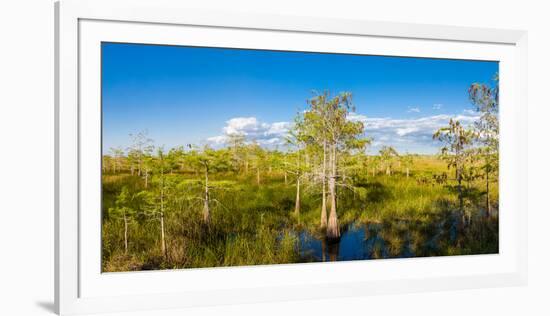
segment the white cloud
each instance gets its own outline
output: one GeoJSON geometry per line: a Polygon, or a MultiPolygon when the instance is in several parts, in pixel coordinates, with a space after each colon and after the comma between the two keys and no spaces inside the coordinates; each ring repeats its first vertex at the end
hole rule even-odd
{"type": "Polygon", "coordinates": [[[478,117],[476,113],[467,113],[455,115],[445,114],[409,119],[375,118],[369,118],[361,114],[353,113],[350,117],[350,119],[363,122],[365,126],[365,135],[374,139],[370,151],[375,152],[383,145],[394,146],[399,152],[435,153],[441,145],[436,141],[432,140],[432,136],[435,131],[440,128],[447,125],[451,118],[459,121],[465,126],[471,125],[478,117]]]}
{"type": "Polygon", "coordinates": [[[408,111],[406,112],[411,113],[420,113],[421,111],[419,107],[408,107],[408,111]]]}
{"type": "Polygon", "coordinates": [[[224,135],[219,135],[221,136],[216,136],[207,138],[207,141],[212,144],[215,145],[221,145],[225,144],[228,139],[228,137],[224,135]]]}
{"type": "Polygon", "coordinates": [[[281,145],[285,143],[285,138],[291,125],[289,122],[273,122],[275,123],[262,122],[254,117],[238,117],[229,119],[226,124],[222,129],[223,134],[207,138],[207,141],[213,145],[221,146],[227,143],[230,135],[240,135],[244,136],[247,142],[256,142],[261,145],[272,146],[281,145]]]}
{"type": "Polygon", "coordinates": [[[419,130],[417,127],[407,127],[403,128],[398,128],[396,129],[396,133],[400,136],[404,136],[408,134],[410,134],[419,130]]]}
{"type": "Polygon", "coordinates": [[[437,110],[439,110],[443,108],[443,104],[437,103],[438,104],[433,104],[432,109],[437,110]]]}
{"type": "MultiPolygon", "coordinates": [[[[363,122],[365,126],[365,136],[373,138],[369,151],[375,154],[383,145],[394,146],[399,152],[422,153],[436,153],[441,144],[431,138],[433,134],[437,129],[447,125],[451,118],[459,121],[465,126],[471,125],[479,116],[474,112],[464,111],[463,113],[454,115],[448,114],[442,114],[410,119],[394,119],[389,117],[377,118],[372,118],[362,114],[351,112],[348,116],[348,120],[363,122]]],[[[222,128],[221,135],[210,137],[206,139],[212,146],[221,147],[227,143],[230,135],[243,135],[247,142],[256,142],[265,147],[272,148],[284,145],[287,134],[293,123],[288,122],[263,122],[254,117],[237,117],[226,121],[226,125],[222,128]]]]}
{"type": "Polygon", "coordinates": [[[269,130],[267,131],[267,135],[286,135],[291,125],[289,122],[275,122],[277,123],[273,123],[269,126],[269,130]]]}
{"type": "Polygon", "coordinates": [[[350,112],[347,117],[349,121],[354,121],[352,122],[360,121],[364,122],[367,118],[365,115],[354,113],[356,112],[350,112]]]}

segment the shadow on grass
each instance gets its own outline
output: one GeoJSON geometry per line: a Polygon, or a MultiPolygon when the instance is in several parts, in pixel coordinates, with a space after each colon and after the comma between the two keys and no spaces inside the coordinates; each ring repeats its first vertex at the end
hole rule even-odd
{"type": "Polygon", "coordinates": [[[366,194],[366,200],[372,203],[379,203],[386,200],[390,199],[392,196],[391,191],[383,184],[379,182],[368,182],[364,181],[357,184],[356,183],[356,187],[366,189],[367,193],[366,194]]]}

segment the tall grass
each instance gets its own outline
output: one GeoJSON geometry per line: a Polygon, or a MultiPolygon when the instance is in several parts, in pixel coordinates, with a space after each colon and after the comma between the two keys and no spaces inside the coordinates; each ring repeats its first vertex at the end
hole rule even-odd
{"type": "MultiPolygon", "coordinates": [[[[168,174],[168,181],[175,184],[166,206],[165,219],[167,251],[163,256],[160,245],[160,226],[157,217],[137,215],[128,227],[129,244],[127,253],[124,249],[123,221],[109,216],[109,209],[124,186],[134,191],[146,190],[142,178],[125,174],[103,176],[103,202],[102,247],[103,271],[131,271],[135,270],[192,268],[302,262],[299,253],[297,232],[304,230],[321,239],[324,232],[319,228],[321,197],[320,188],[313,184],[306,184],[301,199],[300,215],[293,214],[296,191],[292,181],[285,185],[283,175],[274,172],[262,175],[262,184],[256,185],[255,175],[213,174],[211,181],[224,181],[225,187],[212,191],[211,222],[207,225],[202,222],[200,200],[191,197],[201,197],[202,189],[186,185],[195,174],[168,174]]],[[[338,188],[338,217],[342,227],[352,223],[371,225],[366,235],[378,235],[383,239],[391,256],[402,254],[407,247],[417,256],[474,254],[498,252],[498,217],[487,219],[480,214],[484,203],[479,199],[484,183],[471,183],[467,207],[468,218],[466,226],[462,219],[453,182],[435,183],[432,175],[449,172],[444,163],[433,157],[420,158],[408,178],[398,170],[392,176],[364,174],[357,176],[354,189],[338,188]]],[[[498,184],[493,184],[491,197],[497,208],[498,184]]]]}

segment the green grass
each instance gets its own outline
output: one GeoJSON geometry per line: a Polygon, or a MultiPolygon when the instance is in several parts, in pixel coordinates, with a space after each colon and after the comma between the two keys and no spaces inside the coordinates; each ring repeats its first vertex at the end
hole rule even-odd
{"type": "MultiPolygon", "coordinates": [[[[168,194],[165,216],[167,255],[163,256],[160,243],[160,226],[157,218],[138,214],[128,227],[129,249],[124,253],[123,221],[109,215],[108,209],[115,205],[115,199],[124,186],[134,191],[155,190],[151,185],[146,189],[141,178],[127,174],[107,174],[103,176],[103,212],[102,243],[103,271],[122,271],[252,265],[302,262],[297,249],[298,240],[297,231],[306,230],[313,236],[322,237],[324,232],[319,229],[321,196],[319,187],[305,183],[301,197],[301,211],[299,216],[293,215],[296,191],[292,181],[285,185],[283,175],[279,173],[263,174],[261,184],[257,186],[255,176],[252,172],[248,175],[236,175],[232,173],[214,174],[210,180],[214,183],[221,183],[223,188],[211,191],[211,197],[217,202],[211,202],[211,222],[206,226],[201,220],[202,201],[192,198],[203,196],[200,188],[187,185],[190,179],[197,179],[194,174],[173,174],[167,176],[167,181],[175,184],[168,194]]],[[[338,215],[341,228],[351,223],[361,223],[372,226],[385,241],[391,256],[398,256],[408,244],[416,256],[498,253],[498,217],[486,219],[483,215],[483,182],[470,183],[466,202],[467,225],[463,222],[453,181],[439,184],[433,181],[433,175],[447,172],[453,178],[443,162],[431,156],[417,159],[408,178],[398,170],[391,176],[383,175],[360,174],[354,179],[355,189],[338,188],[338,215]]],[[[498,209],[498,184],[491,183],[493,207],[498,209]]]]}

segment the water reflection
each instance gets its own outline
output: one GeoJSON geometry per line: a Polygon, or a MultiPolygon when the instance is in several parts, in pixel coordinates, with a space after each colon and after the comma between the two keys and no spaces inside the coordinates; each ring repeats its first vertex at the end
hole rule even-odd
{"type": "Polygon", "coordinates": [[[353,223],[343,228],[341,239],[337,242],[329,242],[321,236],[315,236],[306,231],[301,231],[298,235],[298,248],[299,254],[303,261],[308,262],[340,261],[393,258],[403,258],[425,256],[446,255],[449,248],[457,246],[460,227],[460,216],[452,214],[444,219],[428,225],[417,222],[412,222],[404,220],[396,220],[385,223],[353,223]]]}

